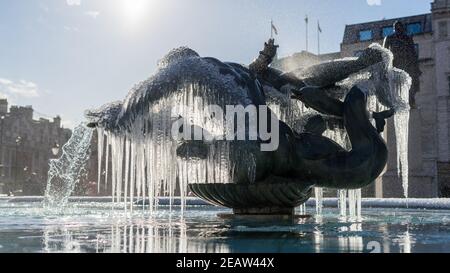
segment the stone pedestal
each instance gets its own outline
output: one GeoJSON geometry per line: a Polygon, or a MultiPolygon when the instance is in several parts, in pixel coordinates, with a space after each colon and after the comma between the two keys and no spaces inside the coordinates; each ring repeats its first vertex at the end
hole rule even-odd
{"type": "MultiPolygon", "coordinates": [[[[408,153],[409,177],[409,185],[408,196],[414,198],[432,198],[437,197],[437,189],[435,173],[431,171],[436,168],[427,165],[428,163],[424,158],[422,147],[423,146],[422,127],[422,123],[423,117],[420,109],[411,109],[410,113],[408,153]]],[[[387,126],[387,141],[389,153],[389,157],[386,172],[382,175],[381,180],[377,182],[376,196],[386,198],[400,198],[404,197],[402,183],[401,179],[398,175],[396,140],[395,139],[395,129],[393,119],[389,119],[387,126]]]]}

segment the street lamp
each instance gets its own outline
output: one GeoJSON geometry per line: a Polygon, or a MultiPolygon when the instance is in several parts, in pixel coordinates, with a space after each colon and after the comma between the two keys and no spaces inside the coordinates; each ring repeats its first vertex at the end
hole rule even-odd
{"type": "Polygon", "coordinates": [[[15,141],[16,145],[15,150],[15,183],[14,187],[18,186],[17,185],[18,175],[19,170],[18,161],[18,149],[21,144],[22,138],[19,136],[18,136],[15,141]]]}
{"type": "Polygon", "coordinates": [[[59,153],[60,148],[59,144],[55,143],[51,150],[54,156],[57,156],[59,153]]]}
{"type": "Polygon", "coordinates": [[[0,172],[0,177],[1,175],[3,179],[3,176],[3,142],[3,136],[4,124],[5,116],[1,116],[0,119],[0,125],[1,129],[0,136],[0,165],[1,167],[0,172]]]}

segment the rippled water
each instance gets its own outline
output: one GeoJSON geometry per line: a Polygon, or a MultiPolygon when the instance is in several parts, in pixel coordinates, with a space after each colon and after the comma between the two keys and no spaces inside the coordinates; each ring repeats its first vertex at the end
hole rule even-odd
{"type": "MultiPolygon", "coordinates": [[[[294,222],[257,222],[250,220],[225,220],[217,217],[217,213],[229,213],[229,210],[206,206],[188,207],[183,218],[178,210],[170,212],[168,208],[160,208],[158,213],[152,217],[139,210],[128,216],[118,206],[113,210],[109,203],[87,203],[71,204],[63,214],[45,211],[38,203],[12,203],[0,202],[0,252],[192,252],[196,253],[215,252],[369,252],[450,252],[450,212],[446,211],[363,209],[363,219],[353,220],[339,218],[337,209],[325,209],[322,217],[314,217],[294,222]]],[[[315,213],[315,208],[308,208],[306,212],[315,213]]]]}

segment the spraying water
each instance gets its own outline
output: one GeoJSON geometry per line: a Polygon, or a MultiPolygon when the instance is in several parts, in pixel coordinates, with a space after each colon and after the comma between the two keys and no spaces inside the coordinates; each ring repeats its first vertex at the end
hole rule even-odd
{"type": "Polygon", "coordinates": [[[60,158],[50,160],[49,167],[47,186],[45,194],[44,206],[51,209],[58,208],[62,208],[67,204],[68,200],[80,178],[86,171],[85,166],[89,158],[90,145],[93,132],[93,130],[81,124],[75,128],[71,137],[67,143],[62,148],[62,154],[60,158]]]}

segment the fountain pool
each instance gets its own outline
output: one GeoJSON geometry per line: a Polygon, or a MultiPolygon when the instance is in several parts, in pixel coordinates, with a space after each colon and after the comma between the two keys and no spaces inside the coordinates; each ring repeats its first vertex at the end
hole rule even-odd
{"type": "MultiPolygon", "coordinates": [[[[0,252],[131,252],[170,253],[174,252],[189,253],[245,253],[286,252],[290,253],[305,252],[392,252],[450,252],[450,210],[393,209],[387,208],[364,208],[363,218],[358,220],[339,217],[339,211],[335,208],[324,208],[322,216],[314,216],[291,223],[275,222],[271,223],[254,222],[248,219],[244,221],[234,220],[225,220],[217,217],[217,213],[230,213],[230,210],[205,205],[199,206],[188,205],[183,217],[179,208],[160,207],[153,217],[137,208],[132,213],[123,211],[121,204],[116,204],[113,211],[111,203],[96,201],[70,202],[64,213],[50,212],[34,202],[8,202],[8,199],[0,199],[0,252]]],[[[307,207],[307,213],[315,214],[315,208],[307,207]]]]}

